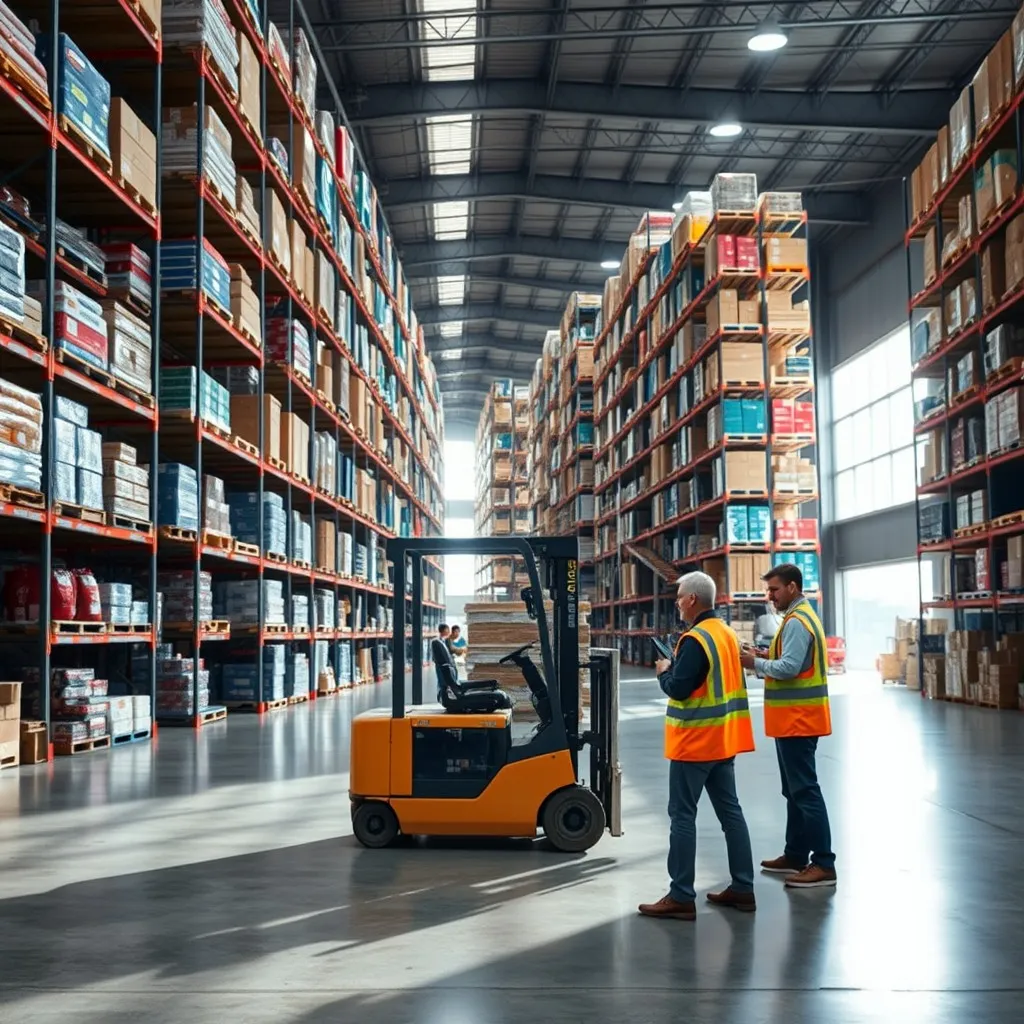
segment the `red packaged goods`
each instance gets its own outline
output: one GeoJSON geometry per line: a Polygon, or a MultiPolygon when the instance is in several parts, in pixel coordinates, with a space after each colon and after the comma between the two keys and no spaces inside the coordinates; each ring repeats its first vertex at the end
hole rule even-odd
{"type": "Polygon", "coordinates": [[[735,267],[740,270],[757,270],[759,266],[759,258],[756,238],[745,236],[737,236],[735,240],[735,267]]]}
{"type": "Polygon", "coordinates": [[[39,571],[37,566],[18,565],[5,572],[4,590],[5,620],[11,622],[38,622],[40,598],[39,571]]]}
{"type": "Polygon", "coordinates": [[[57,621],[74,621],[76,617],[76,605],[77,599],[75,575],[69,569],[54,569],[52,573],[51,598],[51,619],[57,621]]]}
{"type": "Polygon", "coordinates": [[[772,404],[772,431],[776,434],[790,434],[796,432],[795,421],[794,402],[790,399],[773,399],[772,404]]]}
{"type": "Polygon", "coordinates": [[[56,313],[55,318],[55,338],[58,347],[70,347],[75,353],[105,369],[108,364],[108,337],[102,333],[65,313],[56,313]]]}
{"type": "Polygon", "coordinates": [[[809,434],[814,432],[814,412],[813,403],[797,401],[793,405],[795,433],[802,434],[809,434]]]}
{"type": "Polygon", "coordinates": [[[100,597],[98,585],[94,575],[90,569],[79,569],[73,571],[76,579],[76,613],[73,617],[76,621],[91,622],[97,622],[102,621],[102,614],[100,597]]]}
{"type": "Polygon", "coordinates": [[[714,256],[715,272],[719,273],[737,268],[737,250],[736,245],[737,239],[733,235],[723,234],[717,236],[715,240],[714,256]]]}
{"type": "Polygon", "coordinates": [[[803,518],[794,521],[796,526],[797,539],[804,541],[816,541],[818,538],[818,520],[811,518],[803,518]]]}
{"type": "Polygon", "coordinates": [[[777,542],[788,541],[796,541],[798,538],[797,525],[797,520],[776,519],[775,524],[775,538],[777,542]]]}
{"type": "Polygon", "coordinates": [[[335,171],[340,181],[347,190],[351,191],[351,187],[353,168],[353,156],[354,152],[352,140],[347,128],[340,125],[336,130],[335,137],[335,171]]]}

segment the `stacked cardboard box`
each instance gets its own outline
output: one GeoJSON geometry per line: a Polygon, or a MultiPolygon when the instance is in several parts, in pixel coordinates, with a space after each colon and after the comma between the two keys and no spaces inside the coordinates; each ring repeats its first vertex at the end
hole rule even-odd
{"type": "Polygon", "coordinates": [[[239,223],[255,241],[262,238],[259,213],[256,207],[253,188],[243,176],[239,175],[236,182],[235,204],[239,223]]]}
{"type": "Polygon", "coordinates": [[[161,288],[165,291],[201,291],[205,297],[215,303],[225,315],[230,315],[231,305],[231,278],[229,265],[208,240],[204,237],[198,267],[196,257],[196,244],[194,239],[161,241],[161,288]]]}
{"type": "Polygon", "coordinates": [[[41,490],[42,454],[42,401],[38,394],[26,390],[4,379],[0,379],[0,482],[35,490],[41,490]]]}
{"type": "MultiPolygon", "coordinates": [[[[57,113],[67,118],[75,128],[77,132],[109,158],[110,152],[108,135],[111,95],[110,84],[66,33],[59,36],[57,103],[57,113]]],[[[49,66],[52,37],[44,35],[39,37],[37,54],[44,66],[49,66]]]]}
{"type": "Polygon", "coordinates": [[[232,93],[237,95],[239,87],[238,72],[239,54],[236,42],[236,32],[221,0],[163,0],[162,22],[165,42],[185,47],[190,47],[200,44],[208,51],[232,93]]]}
{"type": "Polygon", "coordinates": [[[212,105],[208,103],[204,108],[202,127],[199,123],[197,107],[170,107],[163,110],[163,172],[165,176],[178,175],[194,177],[197,167],[200,132],[203,131],[203,177],[214,187],[220,198],[230,210],[234,208],[237,195],[237,174],[232,155],[232,138],[230,132],[212,105]]]}
{"type": "Polygon", "coordinates": [[[260,61],[244,30],[238,30],[236,38],[239,58],[238,67],[239,74],[238,103],[239,111],[258,137],[260,137],[261,125],[260,61]]]}
{"type": "MultiPolygon", "coordinates": [[[[123,301],[130,301],[148,312],[152,306],[152,286],[151,259],[148,253],[132,243],[110,243],[103,246],[108,287],[107,291],[108,299],[119,299],[123,301]]],[[[109,303],[105,302],[104,309],[109,303]]]]}
{"type": "Polygon", "coordinates": [[[149,468],[137,465],[137,453],[135,448],[126,444],[112,442],[102,444],[103,506],[107,512],[143,522],[151,522],[149,468]]]}
{"type": "Polygon", "coordinates": [[[281,401],[273,394],[265,394],[263,402],[263,439],[261,445],[259,430],[259,395],[233,394],[230,398],[230,417],[232,429],[239,437],[261,448],[262,454],[265,459],[281,460],[281,401]]]}
{"type": "Polygon", "coordinates": [[[109,136],[111,155],[114,167],[114,176],[131,192],[137,193],[155,211],[157,198],[156,167],[156,136],[131,109],[122,97],[113,97],[110,105],[109,136]]]}
{"type": "Polygon", "coordinates": [[[20,762],[21,734],[21,694],[22,682],[0,682],[0,768],[16,767],[20,762]]]}
{"type": "Polygon", "coordinates": [[[158,484],[157,517],[159,524],[190,530],[199,530],[199,491],[198,478],[194,467],[171,463],[158,465],[158,484]]]}
{"type": "Polygon", "coordinates": [[[106,299],[101,303],[109,337],[109,368],[116,377],[145,394],[152,394],[152,333],[147,323],[115,300],[106,299]]]}
{"type": "Polygon", "coordinates": [[[205,371],[198,372],[198,389],[196,366],[175,366],[161,368],[159,391],[160,407],[165,410],[188,412],[192,417],[198,417],[227,433],[231,433],[231,397],[226,387],[205,371]]]}
{"type": "MultiPolygon", "coordinates": [[[[108,331],[101,304],[66,282],[58,280],[55,284],[55,295],[54,342],[56,348],[70,352],[79,359],[105,370],[108,366],[108,331]]],[[[39,280],[27,283],[27,292],[40,302],[46,299],[46,281],[39,280]]]]}
{"type": "Polygon", "coordinates": [[[262,345],[262,328],[260,303],[252,284],[251,278],[243,266],[239,264],[230,264],[230,291],[232,319],[235,325],[245,335],[255,340],[257,345],[262,345]]]}

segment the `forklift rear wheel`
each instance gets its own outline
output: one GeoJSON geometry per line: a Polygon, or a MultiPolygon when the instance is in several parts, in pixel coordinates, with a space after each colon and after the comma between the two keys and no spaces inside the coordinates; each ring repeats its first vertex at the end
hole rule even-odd
{"type": "Polygon", "coordinates": [[[590,790],[579,787],[571,787],[555,793],[548,801],[543,810],[541,824],[546,837],[561,852],[582,852],[596,844],[602,836],[606,826],[606,820],[603,806],[599,800],[590,790]]]}
{"type": "Polygon", "coordinates": [[[352,817],[353,831],[358,841],[363,845],[370,848],[382,848],[388,846],[399,834],[399,822],[392,808],[386,802],[368,801],[359,805],[352,817]]]}

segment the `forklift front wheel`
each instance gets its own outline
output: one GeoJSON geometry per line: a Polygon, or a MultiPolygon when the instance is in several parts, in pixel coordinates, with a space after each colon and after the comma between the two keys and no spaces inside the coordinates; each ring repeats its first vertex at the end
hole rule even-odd
{"type": "Polygon", "coordinates": [[[582,852],[596,844],[602,836],[606,826],[605,812],[600,800],[589,790],[577,786],[564,789],[551,796],[542,812],[541,823],[545,835],[555,848],[563,852],[582,852]]]}
{"type": "Polygon", "coordinates": [[[363,846],[376,849],[388,846],[399,834],[399,823],[394,811],[387,803],[376,801],[364,801],[356,808],[352,817],[353,830],[356,838],[363,846]]]}

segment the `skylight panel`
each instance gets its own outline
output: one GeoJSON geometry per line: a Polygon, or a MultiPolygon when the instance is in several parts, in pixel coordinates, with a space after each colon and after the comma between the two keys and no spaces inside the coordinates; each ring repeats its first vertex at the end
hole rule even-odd
{"type": "Polygon", "coordinates": [[[450,201],[436,204],[433,208],[434,237],[438,240],[463,240],[467,237],[468,229],[468,214],[469,204],[465,201],[450,201]]]}
{"type": "Polygon", "coordinates": [[[442,305],[455,305],[462,304],[465,299],[465,293],[466,279],[464,275],[437,277],[438,302],[442,305]]]}

